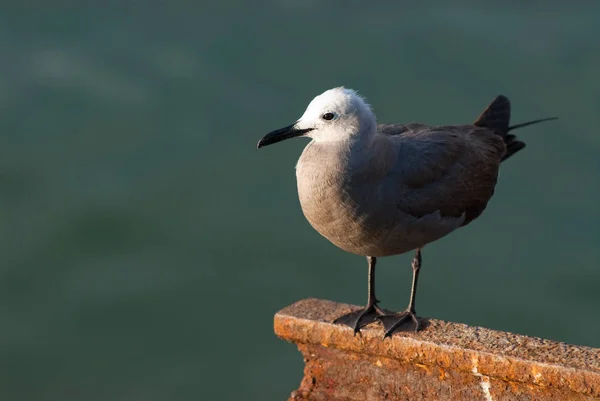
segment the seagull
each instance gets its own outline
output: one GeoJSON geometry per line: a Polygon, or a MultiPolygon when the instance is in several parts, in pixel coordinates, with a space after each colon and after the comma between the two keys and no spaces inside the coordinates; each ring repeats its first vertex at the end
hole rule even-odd
{"type": "Polygon", "coordinates": [[[372,108],[355,90],[338,87],[326,91],[313,99],[299,120],[289,126],[270,132],[259,141],[257,147],[261,148],[290,138],[307,137],[313,139],[305,148],[296,166],[297,188],[302,211],[313,228],[332,243],[345,251],[366,257],[368,264],[368,300],[365,307],[338,317],[333,323],[347,325],[357,333],[363,327],[377,320],[383,323],[386,339],[407,322],[412,321],[416,332],[420,326],[415,307],[417,285],[422,262],[422,247],[470,223],[482,214],[494,192],[501,163],[525,147],[525,143],[509,132],[515,129],[557,118],[545,118],[510,126],[510,103],[507,97],[498,95],[472,124],[435,126],[418,123],[398,124],[378,124],[372,108]],[[414,251],[412,263],[412,282],[408,307],[403,312],[393,313],[379,307],[375,291],[375,269],[377,258],[414,251]]]}

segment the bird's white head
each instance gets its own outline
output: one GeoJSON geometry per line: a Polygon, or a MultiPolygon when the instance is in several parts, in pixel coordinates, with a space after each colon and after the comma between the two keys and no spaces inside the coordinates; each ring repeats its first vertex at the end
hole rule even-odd
{"type": "Polygon", "coordinates": [[[261,139],[258,144],[259,148],[291,137],[306,136],[317,142],[331,142],[355,140],[367,140],[374,136],[376,131],[376,118],[369,105],[353,90],[341,87],[328,90],[314,98],[310,103],[301,118],[295,123],[287,127],[271,132],[261,139]]]}
{"type": "Polygon", "coordinates": [[[369,105],[354,90],[338,87],[325,92],[313,99],[302,116],[295,125],[299,129],[312,129],[305,135],[319,142],[338,141],[347,139],[357,135],[367,135],[375,131],[375,117],[369,105]]]}

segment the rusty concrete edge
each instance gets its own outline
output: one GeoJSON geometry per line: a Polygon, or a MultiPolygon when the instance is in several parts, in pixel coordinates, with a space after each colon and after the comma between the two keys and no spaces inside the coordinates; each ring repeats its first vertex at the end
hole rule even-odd
{"type": "Polygon", "coordinates": [[[431,320],[428,328],[418,333],[409,332],[396,334],[390,339],[382,340],[383,330],[377,325],[371,325],[365,328],[355,337],[350,328],[330,323],[334,318],[357,306],[316,299],[306,299],[297,302],[279,311],[274,318],[274,327],[276,335],[287,341],[300,344],[312,344],[336,348],[343,351],[397,360],[404,363],[419,364],[468,372],[477,375],[483,375],[510,382],[517,382],[539,386],[566,389],[581,394],[600,397],[600,362],[600,350],[587,347],[583,347],[525,336],[455,323],[431,320]],[[445,334],[450,333],[459,336],[474,330],[478,333],[476,339],[483,333],[485,338],[501,338],[506,336],[520,343],[538,343],[543,340],[545,346],[551,350],[554,345],[569,357],[582,354],[593,359],[594,366],[568,366],[555,362],[561,358],[556,357],[554,362],[549,362],[540,358],[527,358],[511,355],[493,349],[496,345],[483,342],[466,347],[446,344],[443,339],[435,338],[436,329],[445,334]],[[491,351],[485,349],[491,347],[491,351]]]}

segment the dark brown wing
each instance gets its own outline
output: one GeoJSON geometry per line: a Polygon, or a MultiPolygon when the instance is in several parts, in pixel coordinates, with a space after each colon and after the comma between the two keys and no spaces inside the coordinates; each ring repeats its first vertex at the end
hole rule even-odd
{"type": "Polygon", "coordinates": [[[378,125],[378,131],[389,136],[391,140],[400,142],[397,162],[392,173],[395,181],[400,185],[398,204],[402,210],[418,217],[433,213],[438,210],[444,216],[460,217],[465,214],[464,226],[482,213],[494,192],[500,162],[505,160],[526,146],[508,131],[556,118],[547,118],[510,126],[511,105],[507,97],[500,95],[493,100],[472,125],[434,127],[416,123],[397,125],[378,125]]]}
{"type": "Polygon", "coordinates": [[[419,218],[439,210],[443,216],[459,217],[465,214],[464,226],[482,213],[494,192],[500,161],[505,152],[503,139],[488,129],[475,127],[471,125],[430,127],[421,124],[418,129],[410,130],[406,129],[393,140],[399,142],[398,158],[392,173],[394,180],[403,188],[398,188],[398,208],[419,218]]]}

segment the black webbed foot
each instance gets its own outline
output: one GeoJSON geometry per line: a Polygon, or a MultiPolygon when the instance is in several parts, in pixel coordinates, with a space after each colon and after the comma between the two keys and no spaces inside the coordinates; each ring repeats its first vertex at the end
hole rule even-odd
{"type": "Polygon", "coordinates": [[[341,316],[335,319],[333,323],[346,325],[353,329],[355,335],[359,332],[361,328],[375,321],[379,318],[389,313],[389,312],[380,308],[375,304],[367,305],[365,308],[357,310],[341,316]]]}
{"type": "Polygon", "coordinates": [[[405,311],[393,314],[387,314],[379,316],[378,319],[382,322],[385,331],[384,338],[389,337],[399,328],[403,325],[409,320],[413,321],[414,327],[414,331],[416,332],[420,329],[420,324],[415,312],[410,310],[405,311]]]}

